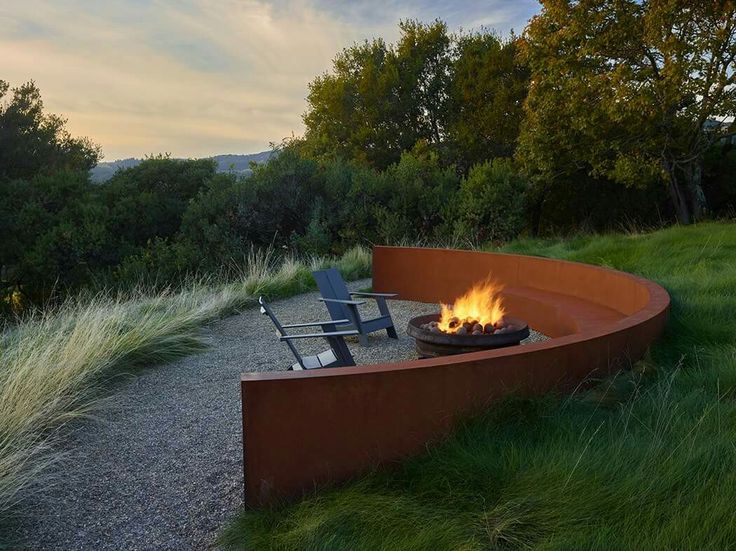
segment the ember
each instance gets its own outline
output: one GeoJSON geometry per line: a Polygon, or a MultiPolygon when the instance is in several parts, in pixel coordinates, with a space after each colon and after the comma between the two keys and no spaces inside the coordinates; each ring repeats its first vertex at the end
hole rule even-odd
{"type": "Polygon", "coordinates": [[[491,323],[482,324],[477,320],[467,318],[461,321],[458,317],[453,316],[449,321],[448,330],[443,330],[441,321],[433,321],[420,325],[421,329],[427,330],[434,333],[440,333],[460,335],[481,335],[502,334],[514,330],[514,326],[505,318],[498,320],[495,324],[491,323]]]}
{"type": "Polygon", "coordinates": [[[421,328],[434,332],[441,332],[451,334],[464,335],[499,334],[507,331],[509,323],[504,317],[505,312],[500,295],[502,287],[495,284],[490,278],[476,285],[456,300],[453,305],[441,304],[440,319],[436,322],[431,322],[421,328]]]}

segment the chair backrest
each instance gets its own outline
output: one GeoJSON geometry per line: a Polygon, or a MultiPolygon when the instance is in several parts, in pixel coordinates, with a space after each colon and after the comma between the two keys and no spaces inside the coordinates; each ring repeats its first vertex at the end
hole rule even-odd
{"type": "MultiPolygon", "coordinates": [[[[284,336],[288,334],[278,320],[275,315],[262,296],[258,299],[261,314],[268,316],[280,335],[284,336]]],[[[299,352],[293,343],[289,340],[284,340],[284,341],[290,349],[300,365],[304,368],[303,360],[299,352]]]]}
{"type": "MultiPolygon", "coordinates": [[[[329,298],[343,300],[352,300],[349,291],[339,271],[335,268],[330,268],[323,270],[315,271],[313,274],[319,290],[323,298],[329,298]]],[[[325,302],[332,319],[350,319],[350,314],[346,306],[341,304],[325,302]]]]}

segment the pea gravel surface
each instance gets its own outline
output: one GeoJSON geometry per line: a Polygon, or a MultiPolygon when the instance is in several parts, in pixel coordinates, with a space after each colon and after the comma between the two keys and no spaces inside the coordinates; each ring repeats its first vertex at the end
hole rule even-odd
{"type": "MultiPolygon", "coordinates": [[[[174,550],[213,549],[218,531],[237,513],[243,502],[241,416],[238,378],[242,372],[284,370],[295,361],[285,344],[280,343],[269,320],[254,307],[202,328],[202,338],[209,348],[202,353],[146,370],[117,383],[112,396],[94,419],[80,423],[65,444],[68,453],[62,474],[53,486],[28,503],[16,537],[27,549],[68,550],[174,550]]],[[[393,300],[389,305],[400,337],[398,341],[387,338],[385,332],[371,334],[368,347],[360,347],[354,337],[347,342],[358,365],[416,358],[413,340],[404,332],[408,321],[412,317],[437,311],[437,305],[393,300]]],[[[284,324],[329,319],[317,293],[308,293],[272,303],[273,310],[284,324]]],[[[305,355],[325,348],[325,341],[298,343],[305,355]]],[[[365,318],[378,312],[370,299],[361,308],[365,318]]],[[[369,287],[370,279],[350,283],[352,291],[369,287]]],[[[534,332],[527,341],[541,340],[545,337],[534,332]]]]}

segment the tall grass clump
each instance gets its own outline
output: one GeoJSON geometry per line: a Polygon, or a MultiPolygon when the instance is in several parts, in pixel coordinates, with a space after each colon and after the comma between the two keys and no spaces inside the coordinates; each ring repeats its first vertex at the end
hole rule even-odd
{"type": "Polygon", "coordinates": [[[78,297],[7,328],[0,336],[0,520],[12,512],[23,498],[52,481],[63,458],[57,446],[75,420],[90,413],[100,401],[111,378],[136,367],[169,361],[195,352],[203,347],[196,330],[203,324],[253,303],[259,294],[280,297],[304,291],[314,287],[310,271],[318,267],[337,264],[349,278],[370,275],[370,253],[358,247],[339,259],[314,258],[303,261],[292,258],[276,259],[270,251],[252,251],[236,278],[224,284],[200,279],[176,291],[163,291],[151,296],[143,290],[126,294],[100,293],[91,297],[78,297]]]}
{"type": "Polygon", "coordinates": [[[629,271],[658,281],[671,292],[672,308],[666,334],[636,366],[573,396],[550,396],[534,399],[513,398],[495,405],[479,417],[464,422],[446,442],[390,470],[375,472],[343,487],[327,490],[291,504],[241,514],[222,534],[222,544],[231,549],[323,550],[327,549],[376,550],[409,549],[518,550],[729,549],[736,540],[733,505],[736,500],[736,236],[736,223],[710,223],[646,233],[587,235],[566,239],[517,241],[504,250],[581,261],[629,271]]]}

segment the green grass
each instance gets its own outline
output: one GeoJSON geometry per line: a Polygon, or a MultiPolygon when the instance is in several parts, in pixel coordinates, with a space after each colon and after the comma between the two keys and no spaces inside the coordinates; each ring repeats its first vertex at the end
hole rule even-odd
{"type": "MultiPolygon", "coordinates": [[[[239,277],[226,283],[207,281],[194,282],[183,290],[152,295],[142,291],[126,295],[99,294],[93,297],[77,298],[40,315],[31,317],[0,334],[0,524],[16,513],[24,498],[63,475],[63,456],[58,446],[74,420],[92,412],[110,388],[109,380],[133,369],[178,358],[203,349],[197,330],[200,326],[219,317],[254,304],[259,293],[274,298],[300,293],[315,287],[311,271],[327,265],[336,265],[348,280],[368,276],[370,272],[370,251],[357,247],[338,259],[315,258],[304,261],[289,258],[276,262],[269,253],[253,252],[245,263],[239,277]]],[[[0,529],[0,547],[4,543],[0,529]]]]}
{"type": "Polygon", "coordinates": [[[230,549],[317,550],[442,550],[537,549],[541,550],[682,549],[727,549],[736,547],[734,508],[736,498],[736,224],[710,223],[691,227],[675,227],[648,234],[585,236],[565,240],[519,241],[507,247],[506,251],[548,256],[598,264],[636,273],[662,283],[673,295],[672,316],[665,336],[636,367],[575,396],[551,396],[541,399],[509,399],[458,428],[448,441],[387,471],[377,471],[343,487],[326,490],[294,504],[241,514],[222,534],[222,543],[230,549]]]}

